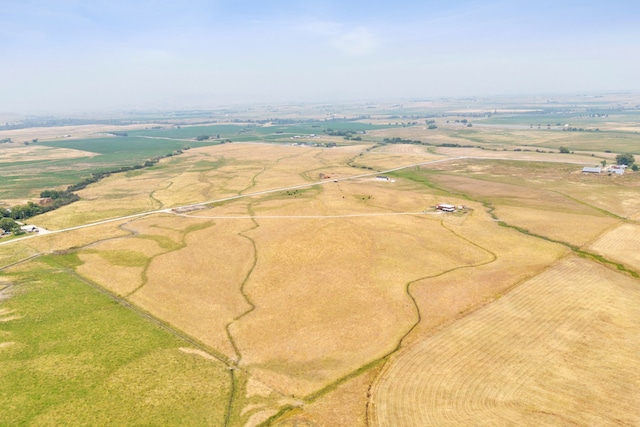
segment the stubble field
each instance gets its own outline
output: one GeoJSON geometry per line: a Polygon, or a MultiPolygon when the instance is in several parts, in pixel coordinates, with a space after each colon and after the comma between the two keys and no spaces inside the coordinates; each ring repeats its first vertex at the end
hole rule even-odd
{"type": "Polygon", "coordinates": [[[396,356],[374,383],[371,413],[375,425],[385,426],[527,425],[636,425],[640,420],[637,413],[638,387],[637,353],[640,349],[638,334],[640,319],[636,310],[640,297],[637,281],[582,259],[567,258],[513,290],[509,294],[396,356]]]}

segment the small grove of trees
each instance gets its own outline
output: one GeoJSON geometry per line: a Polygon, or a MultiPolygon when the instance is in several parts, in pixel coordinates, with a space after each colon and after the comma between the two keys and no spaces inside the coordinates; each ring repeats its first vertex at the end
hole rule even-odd
{"type": "Polygon", "coordinates": [[[3,216],[0,220],[0,229],[1,229],[5,232],[12,232],[14,233],[20,230],[19,226],[12,218],[3,216]]]}
{"type": "Polygon", "coordinates": [[[560,153],[566,154],[570,153],[570,150],[568,148],[564,147],[560,147],[559,150],[560,153]]]}
{"type": "Polygon", "coordinates": [[[622,165],[633,166],[635,162],[635,159],[633,155],[629,153],[623,153],[625,154],[620,154],[616,156],[616,162],[618,165],[622,165]]]}

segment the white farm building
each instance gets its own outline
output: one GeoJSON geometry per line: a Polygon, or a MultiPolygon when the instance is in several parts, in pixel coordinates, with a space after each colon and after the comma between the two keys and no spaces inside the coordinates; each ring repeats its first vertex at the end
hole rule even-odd
{"type": "Polygon", "coordinates": [[[436,207],[436,209],[444,212],[455,212],[456,208],[454,205],[448,204],[438,204],[436,207]]]}

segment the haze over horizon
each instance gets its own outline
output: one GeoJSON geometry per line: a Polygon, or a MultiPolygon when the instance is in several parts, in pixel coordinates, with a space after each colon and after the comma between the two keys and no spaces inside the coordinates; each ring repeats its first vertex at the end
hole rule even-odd
{"type": "Polygon", "coordinates": [[[216,0],[121,1],[26,0],[3,5],[0,21],[0,46],[4,62],[0,72],[0,111],[24,113],[213,105],[228,103],[267,102],[340,101],[352,99],[389,99],[427,97],[640,90],[636,71],[640,70],[640,3],[615,0],[607,2],[583,1],[405,1],[391,5],[380,1],[290,0],[272,2],[216,0]]]}

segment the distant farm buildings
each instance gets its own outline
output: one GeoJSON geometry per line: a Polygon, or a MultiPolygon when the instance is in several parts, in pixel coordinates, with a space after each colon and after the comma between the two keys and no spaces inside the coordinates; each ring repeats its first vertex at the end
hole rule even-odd
{"type": "Polygon", "coordinates": [[[624,175],[627,165],[612,165],[609,169],[610,172],[617,175],[624,175]]]}
{"type": "Polygon", "coordinates": [[[617,175],[624,175],[627,165],[612,165],[604,168],[602,167],[583,167],[582,173],[589,174],[598,174],[605,173],[617,175]]]}
{"type": "Polygon", "coordinates": [[[594,173],[599,174],[602,172],[602,168],[600,167],[583,167],[582,172],[583,173],[594,173]]]}

